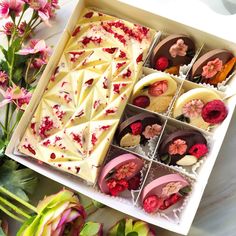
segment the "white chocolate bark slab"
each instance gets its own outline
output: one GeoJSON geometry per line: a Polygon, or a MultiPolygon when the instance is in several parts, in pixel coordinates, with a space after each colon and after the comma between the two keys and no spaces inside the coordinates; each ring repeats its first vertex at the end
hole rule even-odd
{"type": "Polygon", "coordinates": [[[66,47],[54,74],[51,78],[38,107],[30,124],[25,133],[19,146],[21,152],[60,169],[80,177],[91,183],[96,182],[98,170],[102,163],[107,152],[122,113],[135,83],[141,72],[142,66],[148,50],[154,36],[154,31],[138,25],[87,9],[85,9],[66,47]]]}

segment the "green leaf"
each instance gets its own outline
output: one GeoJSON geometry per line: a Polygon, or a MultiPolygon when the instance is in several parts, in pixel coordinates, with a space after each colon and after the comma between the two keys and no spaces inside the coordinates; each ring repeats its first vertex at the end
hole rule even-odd
{"type": "Polygon", "coordinates": [[[4,232],[1,226],[0,228],[0,236],[7,236],[4,232]]]}
{"type": "Polygon", "coordinates": [[[160,158],[162,162],[166,164],[170,164],[171,160],[171,156],[170,156],[167,154],[160,157],[160,158]]]}
{"type": "Polygon", "coordinates": [[[6,60],[7,58],[7,51],[4,47],[0,45],[0,49],[3,54],[5,58],[6,60]]]}
{"type": "Polygon", "coordinates": [[[178,116],[177,115],[176,119],[183,122],[190,123],[190,118],[185,116],[183,115],[185,114],[182,114],[178,116]]]}
{"type": "Polygon", "coordinates": [[[191,187],[189,186],[187,186],[179,190],[179,192],[182,196],[186,196],[190,191],[191,193],[191,187]]]}
{"type": "Polygon", "coordinates": [[[17,67],[23,67],[23,69],[26,65],[27,60],[29,59],[30,55],[23,55],[15,54],[15,61],[14,66],[17,67]]]}
{"type": "Polygon", "coordinates": [[[93,205],[98,208],[104,208],[105,206],[105,205],[95,200],[92,200],[93,205]]]}
{"type": "Polygon", "coordinates": [[[0,62],[0,70],[4,71],[8,73],[9,71],[8,65],[6,61],[2,60],[0,62]]]}
{"type": "Polygon", "coordinates": [[[125,219],[122,219],[119,223],[117,231],[117,236],[125,236],[125,223],[126,223],[125,219]]]}
{"type": "Polygon", "coordinates": [[[199,83],[201,83],[203,79],[201,75],[197,75],[199,76],[195,76],[192,80],[192,82],[199,83]]]}
{"type": "Polygon", "coordinates": [[[14,81],[16,82],[18,82],[22,79],[23,73],[23,68],[21,67],[16,67],[16,69],[13,76],[14,77],[14,81]]]}
{"type": "Polygon", "coordinates": [[[25,201],[28,201],[28,197],[27,194],[31,194],[33,193],[38,181],[37,182],[37,178],[36,173],[31,170],[27,168],[18,169],[19,165],[15,162],[10,160],[6,160],[0,168],[0,174],[1,172],[0,179],[0,186],[2,186],[25,201]]]}
{"type": "Polygon", "coordinates": [[[150,86],[151,85],[147,85],[142,88],[143,91],[148,89],[150,86]]]}
{"type": "Polygon", "coordinates": [[[96,236],[100,235],[100,233],[102,229],[102,224],[94,222],[87,222],[84,226],[79,235],[80,236],[96,236]]]}
{"type": "Polygon", "coordinates": [[[16,236],[22,236],[26,228],[35,220],[36,216],[37,215],[33,216],[29,219],[27,220],[26,220],[17,233],[16,236]]]}
{"type": "Polygon", "coordinates": [[[126,235],[128,236],[139,236],[137,232],[131,232],[126,235]]]}

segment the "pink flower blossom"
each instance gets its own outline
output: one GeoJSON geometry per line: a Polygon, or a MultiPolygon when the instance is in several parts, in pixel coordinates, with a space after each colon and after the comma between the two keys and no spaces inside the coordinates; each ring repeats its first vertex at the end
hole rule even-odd
{"type": "Polygon", "coordinates": [[[25,89],[19,87],[14,84],[13,87],[8,87],[6,91],[0,89],[0,93],[2,94],[5,99],[4,100],[0,102],[0,107],[2,107],[7,104],[13,102],[21,109],[24,110],[29,102],[31,98],[32,94],[25,89]]]}
{"type": "Polygon", "coordinates": [[[156,124],[152,125],[150,125],[146,126],[144,132],[142,133],[146,139],[154,138],[156,136],[160,134],[162,127],[160,125],[156,124]]]}
{"type": "Polygon", "coordinates": [[[49,1],[45,0],[25,0],[25,2],[29,4],[30,7],[34,9],[34,10],[38,12],[39,17],[49,26],[50,26],[49,21],[50,18],[54,17],[55,13],[55,9],[59,9],[58,0],[53,0],[49,1]]]}
{"type": "Polygon", "coordinates": [[[168,151],[170,155],[178,155],[176,154],[182,155],[186,152],[187,148],[187,145],[185,141],[180,139],[175,140],[172,144],[169,145],[169,149],[168,151]]]}
{"type": "Polygon", "coordinates": [[[134,162],[130,162],[128,163],[123,165],[119,167],[116,171],[115,177],[119,180],[130,177],[136,173],[137,169],[137,164],[134,162]]]}
{"type": "Polygon", "coordinates": [[[21,23],[18,27],[18,32],[19,36],[23,36],[25,32],[27,25],[26,21],[25,21],[21,22],[21,23]]]}
{"type": "Polygon", "coordinates": [[[174,58],[177,56],[185,56],[188,49],[188,45],[185,44],[183,39],[178,39],[176,43],[171,46],[169,50],[170,55],[174,58]]]}
{"type": "Polygon", "coordinates": [[[168,197],[172,195],[173,194],[178,193],[181,188],[182,188],[182,184],[179,182],[172,182],[168,183],[165,187],[162,188],[162,196],[164,197],[168,197]]]}
{"type": "Polygon", "coordinates": [[[48,2],[47,0],[25,0],[26,4],[27,2],[31,8],[37,11],[44,8],[48,2]]]}
{"type": "Polygon", "coordinates": [[[35,69],[40,69],[43,65],[47,64],[47,61],[41,58],[37,58],[33,60],[32,64],[35,69]]]}
{"type": "Polygon", "coordinates": [[[202,109],[204,105],[204,103],[199,99],[194,99],[190,101],[183,106],[182,111],[184,115],[185,116],[190,118],[197,117],[201,115],[202,109]]]}
{"type": "Polygon", "coordinates": [[[4,18],[8,18],[10,15],[10,13],[14,13],[16,15],[14,16],[19,16],[19,14],[22,10],[22,9],[24,2],[21,0],[2,0],[0,3],[0,19],[4,18]]]}
{"type": "Polygon", "coordinates": [[[203,69],[202,76],[208,79],[211,78],[217,74],[217,72],[221,71],[223,66],[223,61],[218,58],[214,59],[216,60],[210,61],[203,67],[203,69]]]}
{"type": "Polygon", "coordinates": [[[14,29],[14,24],[11,22],[6,22],[4,26],[3,25],[3,30],[0,31],[1,33],[2,31],[5,35],[10,36],[12,33],[14,29]]]}
{"type": "Polygon", "coordinates": [[[43,40],[34,39],[30,40],[28,47],[26,47],[22,49],[18,52],[21,55],[26,55],[40,53],[42,55],[50,54],[51,49],[47,46],[44,40],[43,40]]]}
{"type": "Polygon", "coordinates": [[[8,76],[6,72],[4,71],[0,71],[0,85],[1,87],[5,87],[7,84],[8,80],[8,76]]]}

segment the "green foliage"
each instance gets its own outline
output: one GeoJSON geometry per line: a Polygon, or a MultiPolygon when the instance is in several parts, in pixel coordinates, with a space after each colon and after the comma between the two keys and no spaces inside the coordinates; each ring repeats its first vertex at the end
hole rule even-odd
{"type": "Polygon", "coordinates": [[[18,169],[19,165],[15,162],[10,160],[8,160],[4,162],[2,166],[0,166],[0,174],[1,172],[0,179],[0,186],[4,187],[5,188],[20,198],[28,202],[28,198],[27,194],[32,194],[37,184],[37,177],[35,173],[31,170],[27,168],[24,168],[18,169]]]}
{"type": "Polygon", "coordinates": [[[83,228],[79,234],[79,236],[99,236],[102,230],[102,224],[94,222],[86,222],[84,226],[83,227],[83,228]]]}

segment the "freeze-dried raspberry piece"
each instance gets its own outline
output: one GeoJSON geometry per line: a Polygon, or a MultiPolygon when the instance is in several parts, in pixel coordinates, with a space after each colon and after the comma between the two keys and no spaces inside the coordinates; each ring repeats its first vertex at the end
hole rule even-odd
{"type": "Polygon", "coordinates": [[[148,96],[145,96],[144,95],[136,97],[133,101],[133,104],[139,107],[145,108],[149,106],[150,102],[150,100],[148,96]]]}
{"type": "Polygon", "coordinates": [[[218,124],[222,122],[227,116],[228,112],[226,107],[224,103],[220,100],[214,100],[205,104],[202,110],[202,112],[201,114],[204,121],[211,124],[218,124]]]}

